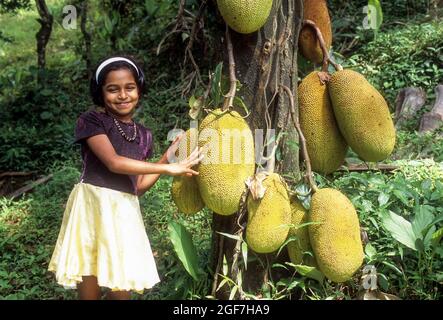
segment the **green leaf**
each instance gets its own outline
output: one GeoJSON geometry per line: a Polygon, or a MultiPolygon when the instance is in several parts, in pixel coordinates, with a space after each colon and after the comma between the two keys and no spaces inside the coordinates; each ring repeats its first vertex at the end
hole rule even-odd
{"type": "Polygon", "coordinates": [[[242,242],[241,248],[243,259],[243,261],[245,266],[245,270],[247,270],[247,265],[248,259],[247,261],[248,255],[248,247],[246,242],[242,242]]]}
{"type": "Polygon", "coordinates": [[[369,0],[368,2],[368,6],[372,7],[373,9],[368,10],[368,16],[370,20],[371,27],[375,30],[379,29],[383,21],[383,13],[381,5],[379,0],[369,0]],[[375,8],[375,13],[374,11],[375,8]]]}
{"type": "Polygon", "coordinates": [[[54,94],[53,90],[49,89],[44,89],[39,92],[42,96],[43,96],[47,97],[52,95],[54,94]]]}
{"type": "Polygon", "coordinates": [[[113,30],[113,26],[114,27],[109,17],[109,16],[106,15],[103,17],[105,29],[109,35],[110,34],[111,34],[113,30]]]}
{"type": "Polygon", "coordinates": [[[225,277],[228,273],[228,265],[227,260],[225,255],[223,255],[223,269],[222,267],[223,275],[225,275],[225,277]]]}
{"type": "Polygon", "coordinates": [[[435,226],[438,223],[442,221],[443,221],[443,214],[442,214],[434,218],[432,222],[428,224],[427,228],[423,231],[423,234],[426,234],[425,241],[429,241],[432,237],[432,233],[434,233],[436,229],[435,226]]]}
{"type": "Polygon", "coordinates": [[[417,239],[413,230],[411,223],[400,216],[391,211],[383,211],[380,215],[383,227],[392,235],[392,237],[404,245],[414,250],[417,250],[415,243],[417,239]]]}
{"type": "Polygon", "coordinates": [[[204,105],[203,101],[203,97],[196,98],[194,95],[190,97],[189,102],[190,111],[189,109],[189,115],[193,120],[197,119],[199,114],[201,110],[204,105]]]}
{"type": "Polygon", "coordinates": [[[389,195],[383,192],[381,192],[378,198],[379,206],[384,206],[389,200],[389,195]]]}
{"type": "Polygon", "coordinates": [[[432,238],[431,242],[433,247],[436,248],[439,244],[443,236],[443,228],[440,228],[432,234],[432,238]]]}
{"type": "Polygon", "coordinates": [[[174,249],[187,272],[191,275],[194,280],[198,280],[200,271],[198,265],[198,259],[197,252],[193,243],[191,234],[188,232],[184,226],[176,222],[170,222],[168,226],[169,236],[174,247],[174,249]]]}
{"type": "Polygon", "coordinates": [[[240,107],[245,111],[245,115],[242,117],[246,117],[250,114],[248,109],[242,98],[235,96],[233,101],[233,105],[239,107],[240,107]]]}
{"type": "Polygon", "coordinates": [[[222,100],[221,83],[221,81],[223,64],[222,62],[217,65],[212,82],[210,93],[213,101],[216,108],[218,107],[222,100]]]}
{"type": "Polygon", "coordinates": [[[382,289],[382,290],[387,291],[388,291],[389,287],[389,283],[387,277],[383,274],[378,273],[377,275],[378,277],[378,282],[382,289]]]}
{"type": "Polygon", "coordinates": [[[234,286],[231,291],[229,298],[229,300],[233,300],[236,293],[238,289],[238,287],[236,286],[234,286]]]}
{"type": "Polygon", "coordinates": [[[402,271],[397,267],[391,263],[390,263],[386,261],[382,261],[382,265],[383,264],[387,266],[391,269],[393,270],[400,275],[403,275],[402,271]]]}
{"type": "Polygon", "coordinates": [[[191,36],[187,33],[185,32],[184,32],[180,35],[182,36],[182,40],[183,42],[191,36]]]}
{"type": "Polygon", "coordinates": [[[413,219],[412,226],[413,230],[417,238],[419,238],[424,239],[425,235],[424,233],[429,225],[430,225],[435,218],[431,211],[429,210],[429,206],[425,206],[423,205],[418,208],[418,210],[415,214],[414,221],[413,219]]]}
{"type": "Polygon", "coordinates": [[[407,196],[407,192],[399,190],[394,190],[393,192],[394,194],[404,205],[409,206],[409,202],[407,196]]]}
{"type": "Polygon", "coordinates": [[[242,239],[239,236],[226,233],[218,232],[216,232],[222,235],[235,240],[239,241],[242,239]]]}
{"type": "Polygon", "coordinates": [[[220,283],[216,291],[217,291],[221,290],[219,289],[223,287],[223,285],[227,283],[228,281],[227,277],[226,279],[225,277],[220,283]]]}
{"type": "Polygon", "coordinates": [[[53,114],[51,112],[45,111],[41,113],[40,116],[41,119],[44,120],[52,119],[53,118],[53,114]]]}
{"type": "Polygon", "coordinates": [[[377,253],[374,247],[369,243],[368,243],[365,248],[365,252],[367,256],[368,256],[371,261],[373,258],[377,253]]]}
{"type": "Polygon", "coordinates": [[[442,214],[438,216],[431,222],[430,226],[431,225],[434,225],[442,221],[443,221],[443,214],[442,214]]]}
{"type": "Polygon", "coordinates": [[[314,267],[307,266],[305,265],[294,265],[295,269],[303,276],[313,279],[319,282],[320,283],[322,283],[324,279],[324,275],[319,270],[314,267]]]}
{"type": "Polygon", "coordinates": [[[375,219],[374,217],[369,217],[369,219],[377,230],[379,230],[379,228],[378,224],[375,219]]]}
{"type": "Polygon", "coordinates": [[[297,236],[293,235],[295,236],[289,236],[285,241],[279,248],[278,253],[277,251],[277,256],[279,256],[282,249],[283,251],[283,248],[286,248],[287,244],[291,242],[296,241],[298,240],[297,236]]]}

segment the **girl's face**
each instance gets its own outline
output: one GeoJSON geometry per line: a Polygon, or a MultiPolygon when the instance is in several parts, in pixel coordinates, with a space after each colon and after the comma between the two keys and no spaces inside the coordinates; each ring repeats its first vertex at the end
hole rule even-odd
{"type": "Polygon", "coordinates": [[[115,70],[108,73],[104,84],[102,88],[103,98],[106,108],[120,120],[130,120],[139,100],[139,94],[136,82],[131,72],[126,69],[118,69],[120,70],[115,70]]]}

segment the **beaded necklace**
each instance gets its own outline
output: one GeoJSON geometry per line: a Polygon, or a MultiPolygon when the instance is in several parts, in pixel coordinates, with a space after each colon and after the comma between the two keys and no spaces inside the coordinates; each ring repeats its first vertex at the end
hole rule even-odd
{"type": "Polygon", "coordinates": [[[133,121],[133,125],[134,133],[132,137],[128,137],[121,127],[117,119],[113,118],[114,122],[118,129],[121,135],[129,142],[131,142],[135,140],[137,135],[137,130],[136,126],[135,121],[133,121]]]}
{"type": "Polygon", "coordinates": [[[131,142],[135,140],[137,135],[137,129],[135,121],[133,121],[133,125],[134,133],[132,137],[128,137],[121,127],[119,121],[114,117],[106,110],[105,112],[112,118],[118,130],[122,136],[124,138],[129,142],[131,142]]]}

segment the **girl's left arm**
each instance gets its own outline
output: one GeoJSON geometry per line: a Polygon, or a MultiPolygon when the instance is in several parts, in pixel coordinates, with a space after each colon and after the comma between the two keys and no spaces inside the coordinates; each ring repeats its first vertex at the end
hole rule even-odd
{"type": "MultiPolygon", "coordinates": [[[[138,196],[142,196],[146,192],[156,183],[160,176],[160,174],[147,174],[143,175],[139,175],[137,178],[137,192],[138,196]]],[[[170,163],[168,159],[172,156],[171,155],[175,153],[178,148],[180,140],[185,135],[181,134],[181,135],[177,136],[171,144],[166,152],[165,152],[157,163],[160,164],[166,164],[170,163]]]]}
{"type": "MultiPolygon", "coordinates": [[[[160,174],[146,174],[144,175],[139,175],[137,178],[137,196],[141,196],[146,192],[156,183],[160,176],[160,174]]],[[[167,159],[166,152],[162,157],[157,163],[160,164],[167,164],[169,163],[167,159]]]]}

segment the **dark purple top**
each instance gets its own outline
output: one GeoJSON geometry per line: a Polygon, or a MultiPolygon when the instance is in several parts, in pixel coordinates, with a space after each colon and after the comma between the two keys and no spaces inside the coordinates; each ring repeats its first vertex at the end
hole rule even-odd
{"type": "MultiPolygon", "coordinates": [[[[86,183],[115,190],[137,195],[137,175],[133,175],[117,174],[110,171],[97,157],[91,150],[86,142],[86,138],[100,134],[106,134],[118,155],[138,160],[145,160],[153,156],[153,148],[152,135],[151,131],[140,124],[136,122],[137,134],[136,139],[131,142],[127,141],[120,133],[111,116],[104,112],[92,110],[81,114],[77,121],[75,132],[75,142],[81,144],[81,151],[83,162],[83,170],[80,180],[86,183]]],[[[119,121],[120,126],[128,137],[133,137],[133,123],[129,124],[119,121]]]]}

